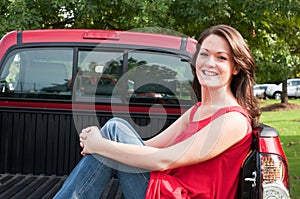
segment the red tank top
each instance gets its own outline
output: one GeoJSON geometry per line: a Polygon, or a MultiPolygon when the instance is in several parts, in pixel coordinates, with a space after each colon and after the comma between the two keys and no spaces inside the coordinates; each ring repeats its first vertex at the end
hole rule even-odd
{"type": "Polygon", "coordinates": [[[211,116],[205,119],[196,122],[192,121],[194,115],[197,109],[202,103],[198,103],[193,108],[190,115],[190,122],[186,130],[184,131],[176,138],[175,143],[183,141],[200,130],[216,118],[228,112],[239,112],[247,118],[249,122],[248,132],[242,140],[219,155],[207,161],[192,165],[185,166],[164,171],[151,171],[149,183],[145,198],[148,199],[201,199],[234,199],[236,196],[239,177],[239,172],[243,161],[249,151],[252,140],[252,130],[250,121],[248,115],[241,107],[237,106],[228,107],[219,109],[218,111],[211,116]]]}

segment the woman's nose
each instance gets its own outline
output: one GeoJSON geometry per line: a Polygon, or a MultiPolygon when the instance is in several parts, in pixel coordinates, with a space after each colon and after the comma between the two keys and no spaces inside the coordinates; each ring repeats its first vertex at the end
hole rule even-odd
{"type": "Polygon", "coordinates": [[[215,67],[216,65],[215,61],[214,61],[213,57],[209,57],[209,59],[207,61],[207,65],[211,67],[215,67]]]}

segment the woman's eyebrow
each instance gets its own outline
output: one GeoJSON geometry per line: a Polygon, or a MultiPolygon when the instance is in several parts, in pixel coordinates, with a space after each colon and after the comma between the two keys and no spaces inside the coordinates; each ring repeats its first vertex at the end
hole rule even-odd
{"type": "MultiPolygon", "coordinates": [[[[217,51],[218,55],[219,54],[223,53],[228,55],[229,57],[230,55],[231,54],[226,51],[220,50],[222,51],[217,51]]],[[[200,48],[200,50],[204,50],[208,52],[211,50],[204,48],[200,48]]]]}

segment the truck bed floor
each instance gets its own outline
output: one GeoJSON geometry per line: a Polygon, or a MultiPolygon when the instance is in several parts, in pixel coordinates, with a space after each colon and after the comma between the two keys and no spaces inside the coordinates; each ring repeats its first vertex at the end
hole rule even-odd
{"type": "MultiPolygon", "coordinates": [[[[24,199],[22,198],[30,199],[48,199],[52,198],[59,189],[65,180],[67,176],[57,176],[33,175],[11,174],[0,174],[0,199],[24,199]]],[[[122,192],[117,179],[112,178],[106,188],[100,199],[122,199],[123,197],[122,192]]]]}

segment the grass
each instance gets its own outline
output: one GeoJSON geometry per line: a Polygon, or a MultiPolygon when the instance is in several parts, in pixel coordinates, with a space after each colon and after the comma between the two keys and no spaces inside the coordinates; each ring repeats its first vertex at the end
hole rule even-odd
{"type": "MultiPolygon", "coordinates": [[[[293,199],[300,199],[300,139],[300,109],[295,109],[293,110],[286,110],[266,112],[262,112],[261,119],[260,117],[260,122],[273,127],[279,131],[280,135],[280,140],[282,144],[284,152],[287,157],[289,165],[290,187],[291,194],[293,199]]],[[[260,107],[271,105],[275,103],[279,103],[280,101],[271,100],[267,100],[262,102],[260,107]]],[[[300,100],[293,100],[289,99],[289,103],[300,104],[300,100]]]]}

